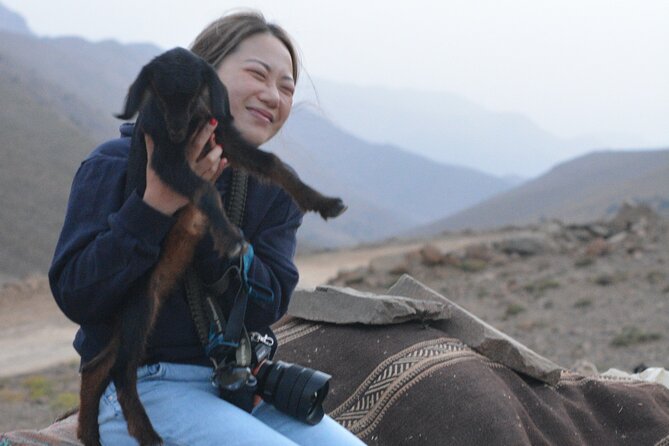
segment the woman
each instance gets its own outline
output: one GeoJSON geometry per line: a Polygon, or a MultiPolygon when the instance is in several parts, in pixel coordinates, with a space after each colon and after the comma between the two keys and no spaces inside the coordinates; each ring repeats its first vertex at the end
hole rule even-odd
{"type": "MultiPolygon", "coordinates": [[[[84,363],[95,357],[107,343],[115,314],[126,300],[139,297],[128,295],[130,284],[148,271],[157,262],[161,244],[175,220],[174,214],[188,202],[159,179],[149,164],[146,171],[146,187],[143,193],[135,191],[128,197],[124,196],[125,176],[132,126],[128,124],[121,127],[121,137],[101,145],[82,163],[74,179],[66,218],[49,274],[52,291],[59,306],[68,317],[80,325],[74,344],[84,363]]],[[[359,440],[328,417],[312,427],[277,411],[273,406],[262,403],[249,414],[218,397],[218,390],[211,385],[211,363],[204,353],[188,308],[183,287],[177,287],[162,309],[147,347],[147,364],[138,370],[138,391],[153,425],[166,444],[209,445],[225,443],[231,445],[360,444],[359,440]]],[[[208,26],[195,40],[191,50],[213,65],[228,90],[231,110],[236,126],[248,141],[259,146],[275,135],[286,121],[291,109],[299,62],[290,39],[282,29],[266,22],[259,13],[239,13],[225,16],[208,26]]],[[[264,332],[286,312],[289,298],[297,283],[298,274],[293,261],[296,231],[301,222],[302,215],[289,196],[276,186],[261,184],[250,178],[248,187],[246,211],[242,230],[254,253],[247,279],[266,291],[262,297],[250,295],[245,323],[249,330],[264,332]]],[[[214,182],[224,197],[231,176],[220,145],[212,138],[216,123],[213,119],[191,139],[188,151],[192,169],[204,179],[214,182]]],[[[111,445],[137,444],[129,435],[116,395],[114,384],[110,384],[101,400],[99,416],[101,443],[111,445]]],[[[224,271],[226,261],[218,257],[209,238],[199,244],[194,266],[204,282],[215,283],[224,271]]],[[[149,157],[154,145],[149,135],[144,135],[149,157]]]]}

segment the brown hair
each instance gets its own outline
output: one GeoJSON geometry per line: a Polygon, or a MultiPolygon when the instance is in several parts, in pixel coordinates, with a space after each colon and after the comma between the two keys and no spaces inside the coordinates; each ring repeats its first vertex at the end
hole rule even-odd
{"type": "Polygon", "coordinates": [[[217,69],[225,57],[234,52],[241,42],[247,38],[260,33],[269,33],[282,42],[289,52],[292,63],[292,73],[294,81],[297,82],[299,71],[299,58],[294,46],[288,34],[279,26],[268,22],[260,12],[254,11],[243,11],[225,15],[208,25],[196,38],[191,47],[191,51],[201,57],[217,69]]]}

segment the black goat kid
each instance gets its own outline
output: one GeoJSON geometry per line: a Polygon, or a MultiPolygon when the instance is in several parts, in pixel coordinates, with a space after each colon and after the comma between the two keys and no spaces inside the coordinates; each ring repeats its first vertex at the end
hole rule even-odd
{"type": "Polygon", "coordinates": [[[229,222],[223,210],[219,194],[212,184],[202,179],[191,170],[186,157],[186,148],[190,137],[202,128],[205,122],[213,117],[219,122],[215,132],[216,141],[222,142],[224,154],[233,168],[241,168],[262,179],[269,180],[283,187],[294,199],[303,211],[316,211],[325,219],[338,216],[347,209],[340,198],[325,197],[305,184],[273,154],[263,151],[245,141],[233,124],[226,90],[212,66],[188,50],[176,48],[157,57],[144,67],[130,88],[121,119],[130,119],[139,111],[128,164],[128,186],[141,192],[145,189],[146,157],[144,134],[151,135],[155,145],[151,161],[152,166],[162,180],[190,200],[190,204],[180,210],[177,221],[165,240],[160,258],[152,270],[132,284],[128,300],[117,318],[116,329],[107,347],[82,369],[78,436],[86,446],[99,445],[98,405],[105,388],[112,379],[117,387],[118,398],[127,421],[129,433],[143,446],[161,444],[162,440],[153,427],[138,397],[136,372],[144,357],[147,337],[151,332],[162,303],[181,277],[192,260],[195,247],[207,230],[211,231],[215,246],[222,256],[233,257],[243,251],[245,243],[238,229],[229,222]]]}

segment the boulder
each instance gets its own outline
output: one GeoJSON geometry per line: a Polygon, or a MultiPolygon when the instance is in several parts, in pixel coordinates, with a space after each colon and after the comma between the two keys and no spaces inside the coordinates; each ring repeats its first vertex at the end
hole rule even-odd
{"type": "Polygon", "coordinates": [[[593,240],[586,245],[585,250],[585,255],[588,257],[600,257],[609,253],[611,249],[610,244],[603,238],[600,237],[593,240]]]}
{"type": "Polygon", "coordinates": [[[522,257],[532,256],[542,254],[553,251],[553,247],[545,238],[525,236],[526,237],[519,237],[506,239],[495,243],[494,247],[498,250],[508,255],[519,255],[522,257]]]}
{"type": "Polygon", "coordinates": [[[563,368],[528,348],[519,342],[485,322],[473,314],[426,286],[407,275],[403,275],[388,291],[388,295],[410,297],[416,299],[447,302],[451,311],[451,317],[439,326],[450,336],[457,338],[486,357],[505,365],[513,370],[550,384],[556,384],[560,378],[563,368]]]}
{"type": "Polygon", "coordinates": [[[358,323],[372,325],[395,324],[413,320],[442,320],[450,317],[450,309],[447,301],[432,299],[421,299],[392,295],[380,295],[359,291],[354,289],[331,286],[320,286],[313,290],[298,289],[293,295],[288,309],[288,315],[312,321],[318,321],[339,324],[349,324],[358,323]]]}
{"type": "Polygon", "coordinates": [[[442,264],[444,261],[444,254],[438,248],[433,245],[427,244],[420,249],[420,253],[421,259],[423,264],[430,267],[442,264]]]}

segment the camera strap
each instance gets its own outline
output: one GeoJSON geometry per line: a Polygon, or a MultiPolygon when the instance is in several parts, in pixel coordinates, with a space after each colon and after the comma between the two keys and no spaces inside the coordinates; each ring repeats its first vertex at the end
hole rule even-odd
{"type": "MultiPolygon", "coordinates": [[[[238,262],[229,266],[221,278],[213,284],[208,286],[203,283],[192,268],[187,269],[185,283],[187,299],[200,340],[207,354],[211,358],[217,368],[220,364],[213,358],[231,357],[234,352],[236,363],[242,366],[250,366],[252,355],[250,338],[244,326],[244,320],[248,299],[248,286],[246,282],[246,271],[254,253],[250,244],[246,253],[240,257],[238,262]],[[236,287],[232,304],[227,319],[218,302],[217,297],[230,290],[236,287]]],[[[232,223],[240,228],[243,222],[248,184],[248,173],[234,168],[227,198],[226,211],[232,223]]]]}

